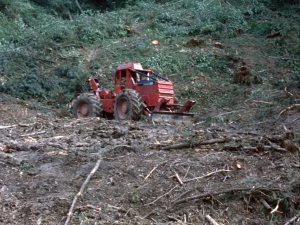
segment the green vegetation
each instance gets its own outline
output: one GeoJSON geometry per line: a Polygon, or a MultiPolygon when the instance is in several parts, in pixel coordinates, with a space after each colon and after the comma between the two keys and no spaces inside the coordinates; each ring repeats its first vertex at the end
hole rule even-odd
{"type": "MultiPolygon", "coordinates": [[[[237,108],[249,99],[269,102],[275,105],[286,105],[293,104],[300,86],[300,42],[299,38],[300,10],[300,2],[291,0],[214,0],[210,1],[198,0],[165,0],[79,1],[80,5],[76,6],[76,1],[58,0],[0,0],[0,91],[24,99],[37,98],[50,103],[65,104],[71,99],[74,93],[82,91],[86,88],[85,79],[90,76],[97,76],[105,88],[112,88],[112,75],[119,64],[134,61],[141,62],[144,68],[150,68],[172,79],[176,89],[176,94],[179,99],[194,98],[198,103],[194,110],[202,110],[210,108],[226,110],[237,108]],[[246,83],[233,83],[234,77],[241,66],[251,67],[250,81],[246,83]],[[287,90],[295,93],[293,98],[286,99],[280,95],[274,96],[273,92],[278,90],[287,90]],[[278,33],[275,37],[267,38],[268,35],[278,33]],[[157,40],[159,44],[152,44],[152,40],[157,40]]],[[[256,107],[269,108],[270,104],[260,104],[256,107]]]]}
{"type": "Polygon", "coordinates": [[[30,169],[31,167],[31,166],[25,163],[26,164],[22,164],[19,168],[19,171],[22,172],[23,172],[30,169]]]}

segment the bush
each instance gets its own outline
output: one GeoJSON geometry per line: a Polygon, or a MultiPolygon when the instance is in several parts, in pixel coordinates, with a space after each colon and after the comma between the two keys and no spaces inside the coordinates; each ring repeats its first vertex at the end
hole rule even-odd
{"type": "Polygon", "coordinates": [[[46,92],[50,87],[47,83],[43,81],[39,72],[38,69],[34,68],[30,73],[24,76],[21,76],[20,79],[16,80],[12,78],[8,79],[7,82],[3,83],[0,87],[0,91],[10,94],[23,99],[32,98],[45,98],[46,92]]]}
{"type": "Polygon", "coordinates": [[[37,68],[33,68],[28,74],[22,75],[17,78],[15,76],[11,76],[7,79],[1,79],[0,86],[0,91],[14,96],[22,99],[37,98],[48,100],[54,100],[59,103],[66,103],[72,98],[74,94],[78,92],[85,91],[86,87],[85,82],[87,75],[80,73],[75,72],[67,67],[62,67],[57,75],[52,75],[41,74],[37,68]]]}
{"type": "MultiPolygon", "coordinates": [[[[162,5],[160,9],[156,8],[156,15],[149,25],[149,29],[167,36],[176,36],[199,35],[210,35],[214,37],[232,37],[240,34],[248,29],[247,23],[244,18],[242,11],[230,5],[224,4],[220,5],[218,2],[214,1],[208,3],[205,1],[181,0],[176,3],[177,4],[169,3],[162,5]]],[[[151,8],[150,4],[144,3],[137,6],[141,8],[141,12],[145,12],[153,16],[152,12],[146,8],[151,8]]]]}

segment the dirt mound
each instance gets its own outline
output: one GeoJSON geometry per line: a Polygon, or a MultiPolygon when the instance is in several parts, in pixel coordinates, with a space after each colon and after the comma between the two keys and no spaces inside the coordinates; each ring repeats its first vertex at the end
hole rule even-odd
{"type": "Polygon", "coordinates": [[[219,224],[281,224],[293,219],[292,223],[299,223],[300,197],[300,163],[298,142],[299,138],[299,119],[289,126],[276,120],[249,126],[226,124],[219,126],[215,124],[208,126],[203,124],[186,127],[167,125],[153,125],[141,122],[122,122],[93,118],[78,120],[65,118],[59,120],[52,111],[42,114],[18,104],[1,104],[1,113],[10,111],[21,114],[12,120],[8,120],[1,116],[0,131],[0,167],[2,172],[0,176],[0,199],[2,203],[0,221],[3,224],[65,224],[73,199],[87,179],[91,175],[82,193],[74,204],[69,224],[209,224],[209,220],[213,219],[219,224]],[[295,147],[292,153],[286,145],[287,141],[295,147]],[[98,162],[99,168],[93,171],[98,162]]]}

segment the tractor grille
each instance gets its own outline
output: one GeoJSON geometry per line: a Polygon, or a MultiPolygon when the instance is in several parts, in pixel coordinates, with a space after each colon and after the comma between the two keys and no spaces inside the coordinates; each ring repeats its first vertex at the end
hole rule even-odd
{"type": "Polygon", "coordinates": [[[156,81],[158,82],[158,86],[159,98],[166,98],[170,99],[174,97],[173,85],[171,81],[163,81],[159,80],[161,81],[156,81]]]}

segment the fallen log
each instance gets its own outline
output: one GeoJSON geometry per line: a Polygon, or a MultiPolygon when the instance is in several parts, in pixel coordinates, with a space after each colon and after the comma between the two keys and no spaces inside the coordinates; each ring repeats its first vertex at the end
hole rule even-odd
{"type": "Polygon", "coordinates": [[[277,188],[273,188],[263,187],[265,188],[259,187],[251,187],[247,188],[247,187],[245,188],[236,188],[226,189],[222,191],[210,192],[194,196],[189,197],[184,199],[179,200],[174,202],[174,204],[178,204],[187,202],[192,200],[204,198],[210,196],[214,196],[218,195],[232,192],[237,191],[249,191],[253,192],[257,191],[259,192],[264,190],[269,191],[279,191],[281,190],[277,188]]]}
{"type": "Polygon", "coordinates": [[[230,141],[230,139],[228,138],[222,138],[220,139],[216,139],[206,140],[198,142],[186,142],[172,145],[168,146],[162,147],[162,150],[179,149],[180,148],[188,148],[196,146],[204,145],[208,145],[218,143],[224,143],[230,141]]]}

